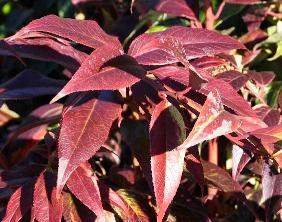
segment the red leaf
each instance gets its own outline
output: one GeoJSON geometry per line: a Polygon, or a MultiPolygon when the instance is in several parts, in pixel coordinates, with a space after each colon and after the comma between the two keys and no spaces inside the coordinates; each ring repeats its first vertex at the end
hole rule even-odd
{"type": "Polygon", "coordinates": [[[136,61],[127,55],[123,55],[119,50],[106,46],[95,50],[83,63],[79,69],[72,78],[67,84],[52,101],[55,101],[71,93],[82,91],[99,90],[114,90],[123,88],[128,87],[139,81],[146,73],[144,69],[136,63],[136,61]]]}
{"type": "Polygon", "coordinates": [[[192,66],[193,66],[198,69],[208,69],[210,68],[220,66],[227,62],[223,59],[218,57],[211,57],[205,56],[205,57],[194,59],[196,60],[191,61],[192,66]]]}
{"type": "Polygon", "coordinates": [[[163,101],[156,106],[151,118],[150,127],[150,137],[151,159],[151,167],[153,184],[157,207],[157,221],[161,222],[167,209],[175,195],[182,175],[185,155],[185,150],[176,151],[176,147],[180,145],[185,138],[185,124],[179,111],[171,105],[169,105],[167,101],[163,101]]]}
{"type": "Polygon", "coordinates": [[[221,79],[228,83],[237,91],[243,86],[244,86],[247,81],[248,81],[249,77],[247,75],[243,75],[243,74],[237,71],[225,71],[227,72],[223,72],[217,75],[216,74],[216,78],[221,79]]]}
{"type": "Polygon", "coordinates": [[[247,101],[242,98],[229,84],[224,81],[220,79],[211,79],[200,91],[200,92],[206,95],[211,91],[216,89],[222,99],[223,104],[230,108],[240,115],[245,116],[253,117],[257,117],[255,112],[253,111],[251,107],[247,102],[247,101]]]}
{"type": "Polygon", "coordinates": [[[282,124],[274,126],[271,127],[268,127],[256,130],[250,133],[250,134],[255,136],[262,140],[263,140],[264,143],[275,143],[281,140],[282,140],[282,124]]]}
{"type": "Polygon", "coordinates": [[[64,185],[72,173],[79,165],[87,160],[95,154],[97,150],[101,147],[107,138],[109,132],[113,121],[120,115],[121,109],[120,104],[117,103],[116,93],[109,91],[101,91],[98,97],[94,92],[83,93],[76,100],[71,103],[64,113],[61,124],[61,128],[59,138],[59,162],[57,186],[59,192],[61,191],[64,185]]]}
{"type": "Polygon", "coordinates": [[[264,121],[268,126],[275,126],[279,124],[280,120],[280,112],[278,110],[272,109],[266,105],[258,105],[254,107],[253,107],[258,117],[264,121]]]}
{"type": "Polygon", "coordinates": [[[22,217],[26,214],[31,207],[32,206],[33,192],[33,182],[30,182],[25,185],[18,188],[13,194],[10,198],[9,202],[8,203],[5,217],[2,220],[2,222],[16,222],[20,221],[22,217]]]}
{"type": "Polygon", "coordinates": [[[5,100],[25,99],[30,98],[36,97],[44,95],[52,95],[57,93],[63,86],[65,82],[60,80],[57,80],[46,77],[35,71],[27,69],[17,75],[17,76],[1,85],[0,86],[0,99],[5,100]]]}
{"type": "Polygon", "coordinates": [[[165,84],[171,79],[183,84],[183,85],[188,86],[189,86],[190,71],[187,69],[181,67],[173,66],[165,66],[163,67],[149,71],[152,73],[158,78],[165,84]]]}
{"type": "Polygon", "coordinates": [[[45,171],[46,172],[41,173],[35,185],[33,203],[33,210],[34,216],[38,222],[48,222],[50,221],[55,222],[60,222],[61,220],[62,215],[63,211],[63,206],[62,197],[60,196],[57,197],[56,192],[56,176],[53,174],[49,172],[45,171]]]}
{"type": "Polygon", "coordinates": [[[15,38],[30,38],[38,36],[38,34],[46,33],[47,34],[53,34],[57,38],[69,39],[70,40],[92,48],[96,48],[101,46],[110,44],[118,48],[122,48],[117,38],[109,35],[105,33],[95,21],[89,20],[78,20],[66,18],[61,18],[57,16],[53,15],[49,15],[33,21],[23,28],[12,37],[11,38],[12,41],[15,38]]]}
{"type": "Polygon", "coordinates": [[[233,145],[232,154],[232,175],[233,179],[237,181],[238,179],[238,177],[243,169],[250,160],[251,158],[251,156],[243,150],[243,149],[236,145],[233,145]]]}
{"type": "MultiPolygon", "coordinates": [[[[73,71],[77,70],[79,66],[82,62],[87,57],[86,53],[76,50],[72,46],[60,43],[50,38],[39,38],[25,39],[15,38],[12,40],[8,38],[5,40],[14,50],[20,57],[28,58],[45,61],[54,62],[59,64],[73,71]]],[[[0,48],[0,55],[8,55],[15,56],[13,52],[4,48],[0,48]]]]}
{"type": "Polygon", "coordinates": [[[236,40],[230,37],[222,35],[218,33],[204,29],[190,28],[178,26],[174,26],[162,32],[154,33],[146,33],[141,35],[134,40],[130,46],[128,54],[136,58],[139,63],[147,65],[160,65],[171,64],[179,61],[176,55],[182,54],[181,55],[183,59],[188,60],[205,56],[208,56],[230,51],[232,49],[246,48],[236,40]]]}
{"type": "Polygon", "coordinates": [[[102,222],[103,221],[105,221],[101,199],[98,185],[97,180],[93,171],[91,167],[88,163],[83,163],[85,164],[82,164],[72,173],[67,182],[67,186],[74,195],[85,205],[96,214],[98,220],[102,222]]]}
{"type": "Polygon", "coordinates": [[[228,3],[233,4],[240,4],[244,5],[253,4],[257,4],[263,2],[260,0],[224,0],[228,3]]]}
{"type": "Polygon", "coordinates": [[[233,132],[239,128],[241,124],[241,121],[237,119],[231,114],[225,111],[220,97],[218,92],[214,91],[209,93],[206,101],[203,106],[199,116],[193,128],[188,137],[184,142],[179,148],[188,148],[198,144],[206,140],[208,140],[233,132]]]}
{"type": "Polygon", "coordinates": [[[270,71],[259,72],[253,71],[249,71],[248,74],[250,77],[252,79],[261,87],[267,86],[268,85],[273,81],[275,77],[275,73],[274,73],[270,71]]]}
{"type": "Polygon", "coordinates": [[[249,32],[253,32],[259,30],[260,26],[262,22],[265,18],[267,14],[268,8],[269,7],[263,7],[265,8],[260,8],[256,9],[250,8],[246,14],[242,17],[244,21],[247,26],[249,32]]]}
{"type": "Polygon", "coordinates": [[[175,16],[184,17],[190,19],[197,20],[196,16],[192,9],[190,7],[185,0],[161,0],[157,6],[156,7],[156,11],[167,13],[175,16]]]}

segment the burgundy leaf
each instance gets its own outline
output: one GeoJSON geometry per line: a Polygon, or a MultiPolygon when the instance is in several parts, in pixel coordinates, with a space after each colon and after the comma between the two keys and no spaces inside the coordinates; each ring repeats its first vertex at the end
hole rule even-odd
{"type": "Polygon", "coordinates": [[[187,170],[191,173],[196,180],[199,185],[200,185],[202,193],[204,192],[204,173],[200,158],[197,145],[189,149],[187,154],[186,155],[185,159],[186,165],[187,170]]]}
{"type": "Polygon", "coordinates": [[[249,77],[247,75],[243,75],[243,74],[237,71],[225,71],[227,72],[223,72],[217,75],[216,78],[221,79],[228,83],[237,91],[243,86],[244,86],[247,81],[248,81],[249,77]]]}
{"type": "Polygon", "coordinates": [[[197,19],[195,14],[193,10],[190,7],[185,0],[161,0],[156,7],[156,9],[157,11],[167,13],[176,16],[183,17],[196,20],[197,19]]]}
{"type": "Polygon", "coordinates": [[[65,82],[60,80],[57,80],[46,77],[35,71],[27,69],[18,74],[17,76],[1,85],[0,86],[0,99],[5,100],[14,100],[31,98],[44,95],[52,95],[57,93],[63,86],[65,82]]]}
{"type": "MultiPolygon", "coordinates": [[[[265,202],[266,206],[266,221],[272,221],[270,217],[272,213],[276,213],[275,211],[281,210],[282,194],[282,174],[280,173],[278,174],[274,168],[273,170],[274,167],[266,163],[265,163],[263,167],[262,183],[263,193],[263,201],[265,202]]],[[[280,213],[280,220],[282,216],[280,211],[280,213]]]]}
{"type": "Polygon", "coordinates": [[[66,18],[61,18],[57,16],[53,15],[49,15],[33,21],[23,28],[13,36],[9,39],[13,40],[15,38],[31,38],[35,36],[39,33],[46,33],[55,35],[55,37],[59,38],[68,39],[70,40],[92,48],[96,48],[101,46],[110,44],[118,48],[122,48],[117,38],[109,35],[105,33],[95,21],[89,20],[78,20],[66,18]]]}
{"type": "Polygon", "coordinates": [[[110,130],[113,121],[120,115],[121,107],[117,100],[116,93],[111,91],[101,91],[99,95],[94,92],[90,92],[81,94],[78,99],[77,99],[71,103],[64,113],[62,118],[58,149],[59,151],[59,162],[57,186],[59,192],[61,191],[64,185],[74,170],[82,163],[92,157],[106,140],[110,130]]]}
{"type": "Polygon", "coordinates": [[[105,221],[104,216],[102,204],[99,189],[97,179],[94,174],[91,167],[88,163],[83,163],[85,164],[82,164],[72,173],[67,182],[67,185],[71,192],[85,205],[96,214],[98,220],[102,222],[103,221],[105,221]]]}
{"type": "Polygon", "coordinates": [[[249,71],[248,74],[252,80],[253,79],[260,87],[264,87],[268,85],[273,81],[275,77],[275,73],[274,73],[270,71],[257,72],[255,71],[249,71]]]}
{"type": "Polygon", "coordinates": [[[134,56],[139,63],[147,65],[158,65],[171,64],[179,61],[176,55],[182,54],[181,55],[183,59],[188,60],[205,56],[208,56],[230,51],[232,49],[246,48],[241,43],[230,37],[222,35],[218,33],[204,29],[190,28],[178,26],[174,26],[162,32],[154,33],[146,33],[141,35],[134,40],[130,46],[129,51],[129,55],[134,56]]]}
{"type": "Polygon", "coordinates": [[[131,86],[145,76],[146,72],[141,66],[137,64],[135,60],[128,56],[121,53],[118,49],[112,48],[106,46],[97,49],[85,60],[79,69],[72,78],[67,84],[52,101],[55,101],[71,93],[82,91],[99,90],[114,90],[123,88],[131,86]]]}
{"type": "Polygon", "coordinates": [[[192,62],[191,60],[191,64],[196,68],[199,69],[208,69],[214,67],[216,67],[222,65],[227,62],[223,59],[218,57],[213,57],[203,56],[205,57],[194,59],[192,62]]]}
{"type": "MultiPolygon", "coordinates": [[[[76,50],[72,46],[60,43],[50,38],[42,38],[22,39],[14,38],[13,40],[9,39],[5,40],[13,49],[20,57],[28,58],[45,61],[54,62],[59,64],[73,71],[77,70],[80,65],[84,60],[87,56],[87,54],[83,52],[76,50]]],[[[11,51],[0,47],[0,55],[7,55],[14,56],[14,53],[11,53],[11,51]]]]}
{"type": "Polygon", "coordinates": [[[190,71],[187,69],[181,67],[173,66],[165,66],[163,67],[149,71],[152,73],[158,78],[165,84],[169,81],[167,80],[174,80],[186,86],[189,86],[190,71]]]}
{"type": "Polygon", "coordinates": [[[217,91],[213,91],[208,94],[207,99],[203,106],[199,116],[192,130],[187,138],[184,142],[179,148],[188,148],[198,144],[206,140],[208,140],[233,132],[239,128],[242,122],[234,117],[235,116],[225,111],[220,97],[217,91]]]}
{"type": "Polygon", "coordinates": [[[205,179],[209,182],[214,186],[225,192],[238,192],[242,193],[243,192],[241,186],[235,181],[232,178],[225,170],[212,163],[202,160],[202,164],[203,166],[205,179]]]}
{"type": "Polygon", "coordinates": [[[228,3],[233,4],[240,4],[244,5],[253,4],[257,4],[263,2],[260,0],[224,0],[228,3]]]}
{"type": "Polygon", "coordinates": [[[249,48],[253,48],[257,43],[261,42],[266,39],[267,39],[268,36],[267,33],[259,29],[257,29],[257,30],[249,32],[245,34],[239,38],[239,41],[245,45],[249,48]]]}
{"type": "Polygon", "coordinates": [[[222,99],[223,104],[230,108],[240,115],[245,116],[256,117],[256,113],[252,110],[251,106],[247,103],[248,102],[242,98],[233,88],[231,85],[220,79],[211,79],[200,91],[200,92],[206,95],[211,91],[216,89],[222,99]]]}
{"type": "Polygon", "coordinates": [[[7,205],[6,215],[5,216],[2,220],[2,222],[17,222],[21,220],[21,219],[28,211],[31,208],[33,199],[33,190],[34,190],[33,186],[33,182],[30,182],[18,188],[13,194],[10,198],[10,199],[7,205]]]}
{"type": "Polygon", "coordinates": [[[263,8],[253,9],[252,8],[248,10],[248,12],[242,17],[244,21],[247,26],[249,32],[253,32],[259,29],[262,22],[265,18],[267,14],[268,8],[266,7],[263,8]]]}
{"type": "Polygon", "coordinates": [[[268,126],[275,126],[279,124],[280,120],[280,112],[278,110],[272,109],[266,105],[258,105],[254,107],[253,107],[258,117],[264,121],[268,126]]]}
{"type": "Polygon", "coordinates": [[[184,141],[186,133],[184,120],[178,110],[166,101],[163,101],[156,106],[151,118],[150,127],[150,137],[151,159],[151,167],[154,190],[157,208],[157,221],[161,222],[167,209],[175,195],[181,179],[184,164],[185,150],[176,151],[176,147],[180,145],[184,141]]]}
{"type": "Polygon", "coordinates": [[[232,152],[232,175],[233,179],[237,181],[238,179],[238,177],[243,169],[250,160],[251,158],[251,156],[243,150],[243,149],[236,145],[233,145],[232,152]]]}
{"type": "Polygon", "coordinates": [[[61,220],[62,215],[63,211],[63,204],[62,197],[56,195],[56,175],[50,172],[45,171],[39,176],[35,185],[33,203],[33,210],[34,216],[38,222],[48,222],[50,221],[55,222],[60,222],[61,220]]]}
{"type": "Polygon", "coordinates": [[[268,127],[256,130],[250,133],[250,134],[255,136],[262,140],[263,140],[264,143],[275,143],[281,140],[282,140],[282,124],[278,124],[280,125],[271,126],[273,127],[268,127]]]}

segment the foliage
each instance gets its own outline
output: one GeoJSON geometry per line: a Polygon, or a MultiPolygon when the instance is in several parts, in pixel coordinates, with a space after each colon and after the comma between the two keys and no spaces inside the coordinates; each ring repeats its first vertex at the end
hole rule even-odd
{"type": "Polygon", "coordinates": [[[282,137],[281,111],[282,107],[281,63],[282,47],[282,1],[239,0],[205,1],[167,0],[103,1],[99,0],[19,1],[2,0],[0,32],[3,37],[0,41],[1,66],[0,107],[1,140],[0,165],[0,217],[3,222],[30,221],[159,221],[282,221],[282,149],[281,145],[282,137]]]}

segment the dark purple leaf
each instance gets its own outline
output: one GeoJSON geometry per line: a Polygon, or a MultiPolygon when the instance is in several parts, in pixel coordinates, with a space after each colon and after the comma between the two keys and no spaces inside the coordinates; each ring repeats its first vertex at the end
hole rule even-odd
{"type": "Polygon", "coordinates": [[[16,38],[31,38],[35,37],[39,34],[46,33],[47,37],[50,33],[51,34],[58,38],[68,39],[74,42],[76,42],[89,47],[96,48],[101,46],[110,44],[118,48],[122,48],[117,38],[109,35],[104,32],[97,23],[96,21],[90,20],[78,20],[66,18],[61,18],[57,16],[53,15],[49,15],[38,19],[34,20],[10,38],[12,40],[16,38]]]}
{"type": "Polygon", "coordinates": [[[67,84],[52,101],[55,101],[71,93],[82,91],[99,90],[114,90],[123,88],[131,86],[145,76],[146,72],[134,59],[126,55],[122,55],[122,53],[118,49],[112,48],[106,46],[97,49],[85,60],[79,69],[72,78],[67,84]]]}
{"type": "Polygon", "coordinates": [[[102,222],[103,221],[105,221],[101,199],[98,185],[97,180],[93,171],[91,167],[88,163],[83,163],[85,164],[82,164],[72,173],[67,182],[67,186],[74,195],[85,205],[96,214],[98,220],[102,222]]]}
{"type": "Polygon", "coordinates": [[[33,205],[33,209],[34,217],[35,217],[37,221],[43,222],[47,222],[51,221],[56,222],[60,222],[61,220],[62,215],[63,211],[63,205],[62,196],[56,195],[56,175],[50,172],[44,171],[46,172],[41,173],[35,185],[34,192],[33,205]]]}
{"type": "Polygon", "coordinates": [[[184,121],[181,115],[177,109],[166,101],[163,101],[155,107],[150,124],[150,138],[151,160],[151,165],[152,177],[157,208],[157,221],[161,222],[167,209],[175,195],[182,175],[185,155],[185,150],[176,150],[176,147],[180,145],[184,141],[186,134],[184,121]]]}
{"type": "Polygon", "coordinates": [[[179,149],[185,148],[186,149],[204,141],[208,140],[233,132],[239,128],[241,124],[241,121],[237,119],[231,114],[224,110],[220,95],[217,91],[213,91],[208,94],[207,99],[203,106],[199,116],[192,130],[187,138],[181,146],[179,146],[179,149]]]}
{"type": "Polygon", "coordinates": [[[222,35],[218,33],[204,29],[190,28],[178,26],[170,27],[166,31],[155,33],[146,33],[141,35],[134,40],[130,46],[129,51],[129,55],[134,56],[139,63],[147,65],[160,65],[171,64],[179,61],[180,56],[186,60],[223,53],[223,52],[227,52],[233,49],[246,48],[241,43],[230,37],[222,35]]]}
{"type": "Polygon", "coordinates": [[[247,81],[248,81],[249,77],[247,75],[243,75],[243,74],[237,71],[225,71],[227,72],[223,72],[217,75],[216,78],[221,79],[228,83],[237,91],[243,86],[244,86],[247,81]]]}
{"type": "Polygon", "coordinates": [[[57,93],[62,88],[65,83],[64,81],[52,79],[44,76],[41,74],[35,71],[27,69],[17,75],[17,76],[1,85],[0,86],[0,99],[5,100],[14,100],[31,98],[46,95],[53,95],[57,93]]]}
{"type": "Polygon", "coordinates": [[[93,92],[82,93],[76,100],[72,101],[63,114],[59,139],[58,151],[59,161],[58,176],[57,185],[58,191],[61,191],[64,185],[74,170],[82,163],[92,157],[103,144],[107,138],[113,121],[121,114],[121,107],[117,100],[116,93],[111,91],[101,91],[97,97],[97,93],[93,92]]]}
{"type": "Polygon", "coordinates": [[[196,16],[194,12],[190,7],[185,0],[161,0],[156,7],[156,9],[157,11],[166,13],[170,14],[174,16],[184,17],[190,19],[197,20],[196,16]]]}

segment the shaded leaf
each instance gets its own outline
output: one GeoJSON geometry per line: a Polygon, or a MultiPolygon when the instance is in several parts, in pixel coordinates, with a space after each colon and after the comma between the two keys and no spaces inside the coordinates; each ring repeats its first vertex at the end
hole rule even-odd
{"type": "Polygon", "coordinates": [[[152,115],[150,126],[150,137],[151,159],[151,167],[153,184],[157,207],[157,221],[161,222],[167,209],[176,193],[182,175],[184,162],[185,150],[176,151],[176,147],[180,145],[184,140],[186,135],[185,128],[185,124],[179,111],[173,106],[169,105],[167,101],[163,101],[156,106],[152,115]]]}
{"type": "Polygon", "coordinates": [[[182,57],[188,60],[205,56],[215,55],[220,53],[227,52],[232,49],[244,48],[243,45],[234,39],[209,30],[176,26],[174,26],[162,32],[154,33],[146,33],[141,35],[134,40],[130,46],[128,54],[136,58],[139,63],[147,65],[158,65],[171,64],[179,61],[174,54],[182,53],[182,57]]]}
{"type": "Polygon", "coordinates": [[[242,16],[243,20],[247,26],[249,32],[253,32],[259,29],[260,26],[262,22],[265,18],[266,17],[268,8],[266,7],[262,8],[254,9],[250,8],[247,12],[246,15],[242,16]]]}
{"type": "Polygon", "coordinates": [[[57,80],[46,77],[35,71],[27,69],[23,71],[13,78],[1,85],[0,86],[0,99],[5,100],[25,99],[30,98],[36,97],[44,95],[52,95],[57,93],[63,86],[65,82],[60,80],[57,80]]]}
{"type": "Polygon", "coordinates": [[[55,101],[71,93],[82,91],[99,90],[114,90],[123,88],[131,86],[145,76],[146,72],[134,59],[126,55],[122,55],[122,53],[117,49],[106,46],[98,49],[93,52],[83,63],[79,69],[72,78],[66,85],[57,95],[52,101],[55,101]]]}
{"type": "MultiPolygon", "coordinates": [[[[54,40],[50,38],[43,38],[21,39],[16,38],[12,40],[8,39],[5,40],[13,49],[20,57],[33,59],[52,62],[57,63],[73,71],[77,70],[84,59],[87,58],[87,54],[79,51],[73,48],[72,46],[63,44],[54,40]]],[[[0,55],[8,55],[13,56],[15,55],[5,48],[0,48],[0,55]]]]}
{"type": "Polygon", "coordinates": [[[85,164],[82,164],[72,173],[67,182],[67,185],[71,192],[85,205],[97,215],[97,219],[102,222],[103,221],[105,221],[104,218],[103,208],[102,205],[97,179],[91,167],[88,163],[83,163],[85,164]]]}
{"type": "Polygon", "coordinates": [[[59,192],[61,191],[64,185],[73,171],[82,163],[92,157],[103,144],[107,138],[113,121],[118,117],[121,111],[120,105],[117,101],[116,93],[111,91],[103,91],[98,95],[94,92],[82,93],[78,98],[70,104],[64,113],[61,124],[61,128],[59,138],[59,148],[58,146],[59,154],[59,162],[57,186],[59,192]]]}
{"type": "Polygon", "coordinates": [[[197,19],[195,14],[193,10],[190,7],[185,0],[161,0],[156,7],[156,9],[157,11],[167,13],[176,16],[183,17],[196,20],[197,19]]]}
{"type": "Polygon", "coordinates": [[[34,191],[33,206],[33,210],[34,216],[38,222],[48,222],[50,221],[59,222],[61,221],[61,219],[63,211],[63,206],[62,197],[56,195],[56,175],[55,175],[50,172],[45,171],[39,176],[35,185],[34,191]]]}
{"type": "MultiPolygon", "coordinates": [[[[282,174],[280,173],[278,174],[271,164],[265,163],[264,162],[262,179],[263,195],[263,201],[265,202],[266,206],[266,221],[272,221],[271,213],[275,213],[279,210],[281,210],[282,196],[282,174]]],[[[281,218],[281,211],[280,213],[280,220],[281,218]]]]}
{"type": "Polygon", "coordinates": [[[202,160],[202,164],[203,166],[205,179],[212,184],[212,185],[225,192],[237,192],[241,193],[243,192],[241,186],[235,181],[232,178],[225,170],[212,163],[202,160]]]}
{"type": "Polygon", "coordinates": [[[224,110],[222,102],[218,92],[217,91],[213,91],[208,94],[207,99],[203,106],[199,116],[192,130],[187,138],[184,142],[179,148],[188,148],[198,144],[206,140],[208,140],[233,132],[239,128],[241,124],[241,120],[235,119],[233,115],[224,110]]]}
{"type": "Polygon", "coordinates": [[[186,167],[187,169],[193,176],[194,177],[201,188],[202,194],[204,191],[204,173],[200,158],[197,145],[189,149],[188,152],[185,157],[186,167]]]}
{"type": "Polygon", "coordinates": [[[281,140],[282,140],[282,124],[281,124],[270,127],[267,127],[250,132],[250,134],[255,136],[262,140],[263,140],[264,143],[275,143],[281,140]]]}
{"type": "Polygon", "coordinates": [[[10,199],[7,205],[6,215],[5,216],[2,220],[2,222],[17,222],[21,220],[21,219],[28,211],[31,208],[33,199],[33,182],[30,182],[25,185],[18,188],[13,194],[10,198],[10,199]]]}

